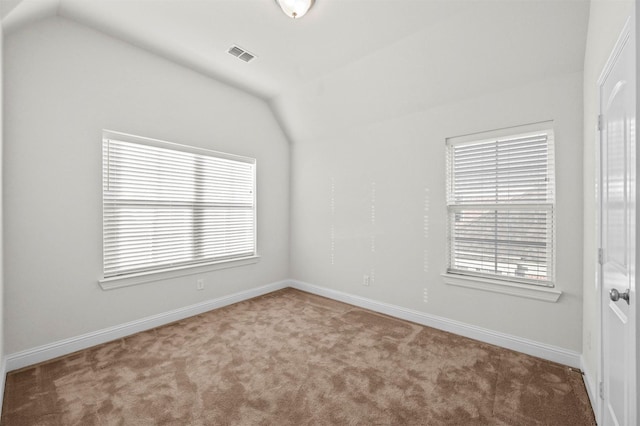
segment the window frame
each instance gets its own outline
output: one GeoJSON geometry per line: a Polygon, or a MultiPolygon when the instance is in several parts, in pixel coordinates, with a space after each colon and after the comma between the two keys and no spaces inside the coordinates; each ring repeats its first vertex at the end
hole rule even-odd
{"type": "MultiPolygon", "coordinates": [[[[98,279],[99,286],[106,290],[160,280],[174,278],[187,275],[198,274],[214,270],[244,266],[258,262],[260,257],[258,253],[258,237],[257,180],[257,159],[186,145],[108,130],[103,130],[102,135],[103,156],[102,161],[102,208],[103,214],[102,223],[103,241],[102,262],[103,266],[102,277],[98,279]],[[159,148],[218,159],[235,161],[250,164],[252,172],[252,221],[253,233],[252,237],[253,249],[251,254],[226,257],[222,258],[205,258],[199,261],[195,257],[187,263],[182,262],[174,265],[166,265],[118,274],[105,275],[105,244],[106,240],[105,215],[106,209],[105,194],[105,175],[108,171],[109,160],[104,158],[104,145],[110,140],[159,148]]],[[[198,204],[193,201],[191,208],[195,210],[198,204]]]]}
{"type": "MultiPolygon", "coordinates": [[[[555,171],[555,135],[552,121],[544,122],[449,138],[446,139],[447,165],[446,177],[447,213],[447,252],[446,271],[442,274],[447,284],[527,297],[555,302],[561,293],[556,287],[556,221],[557,213],[555,171]],[[464,210],[464,204],[458,204],[452,201],[453,187],[453,146],[512,139],[539,133],[547,133],[547,154],[546,161],[551,167],[547,174],[551,185],[551,200],[538,203],[539,210],[548,209],[551,213],[551,223],[545,228],[548,242],[550,243],[550,259],[544,264],[550,267],[550,276],[545,280],[527,279],[513,276],[484,273],[479,273],[453,268],[453,238],[452,233],[455,225],[452,221],[452,215],[457,211],[464,210]]],[[[467,209],[480,209],[483,204],[487,207],[495,207],[498,203],[479,203],[467,209]]],[[[513,208],[518,203],[505,203],[506,209],[513,208]]],[[[528,208],[533,211],[537,208],[533,205],[529,204],[528,208]]]]}

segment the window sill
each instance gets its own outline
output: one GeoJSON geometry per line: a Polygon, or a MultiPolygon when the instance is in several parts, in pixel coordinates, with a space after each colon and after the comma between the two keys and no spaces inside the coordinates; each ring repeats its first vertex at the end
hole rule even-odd
{"type": "Polygon", "coordinates": [[[518,283],[499,280],[494,280],[455,274],[443,273],[442,276],[446,284],[451,285],[498,293],[556,303],[563,292],[553,288],[522,284],[518,283]]]}
{"type": "Polygon", "coordinates": [[[98,283],[103,290],[109,290],[157,281],[170,279],[183,276],[199,274],[217,270],[238,267],[257,263],[261,257],[256,255],[249,257],[208,263],[206,264],[192,265],[174,268],[170,268],[154,271],[128,275],[119,277],[114,277],[99,279],[98,283]]]}

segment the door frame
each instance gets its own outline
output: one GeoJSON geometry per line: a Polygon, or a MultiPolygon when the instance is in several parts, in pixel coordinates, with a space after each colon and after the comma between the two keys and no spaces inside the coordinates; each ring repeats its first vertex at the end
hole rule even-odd
{"type": "MultiPolygon", "coordinates": [[[[597,81],[598,99],[598,125],[596,141],[596,163],[596,239],[597,249],[595,255],[596,270],[597,312],[598,335],[596,346],[598,358],[596,384],[595,406],[593,407],[597,423],[602,424],[605,406],[602,394],[602,389],[604,370],[604,329],[603,310],[608,300],[603,297],[603,270],[600,260],[600,250],[602,246],[602,184],[603,180],[602,171],[602,141],[603,133],[600,125],[601,123],[603,99],[602,87],[626,43],[631,43],[631,47],[636,55],[636,61],[634,65],[634,75],[636,75],[636,91],[640,89],[638,85],[638,53],[636,49],[639,47],[636,39],[635,22],[635,11],[628,18],[597,81]]],[[[635,215],[636,227],[635,243],[636,247],[635,270],[635,283],[630,302],[634,306],[635,318],[631,318],[637,331],[640,330],[638,322],[640,316],[637,308],[639,299],[638,294],[637,277],[640,272],[640,245],[639,232],[640,218],[638,214],[640,210],[636,207],[635,215]]],[[[635,398],[640,397],[638,374],[640,361],[637,361],[635,375],[635,398]]],[[[636,182],[640,184],[640,167],[638,167],[640,160],[640,149],[636,149],[636,182]]],[[[640,415],[637,407],[631,414],[631,420],[640,420],[640,415]]],[[[636,203],[640,203],[639,191],[640,185],[635,188],[636,203]]],[[[636,123],[640,123],[638,119],[638,93],[636,93],[636,123]]],[[[638,348],[640,344],[640,338],[636,337],[636,356],[640,355],[638,348]]],[[[638,140],[636,132],[636,147],[638,140]]]]}

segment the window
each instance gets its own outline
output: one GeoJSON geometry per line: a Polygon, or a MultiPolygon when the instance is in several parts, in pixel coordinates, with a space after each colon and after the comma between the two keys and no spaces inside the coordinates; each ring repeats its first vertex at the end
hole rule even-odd
{"type": "Polygon", "coordinates": [[[448,215],[448,273],[505,280],[552,287],[554,280],[554,217],[555,201],[553,131],[546,129],[489,138],[485,135],[447,139],[448,165],[447,200],[448,215]]]}
{"type": "Polygon", "coordinates": [[[245,258],[256,255],[255,160],[206,150],[105,131],[103,138],[103,246],[104,277],[107,278],[245,258]]]}

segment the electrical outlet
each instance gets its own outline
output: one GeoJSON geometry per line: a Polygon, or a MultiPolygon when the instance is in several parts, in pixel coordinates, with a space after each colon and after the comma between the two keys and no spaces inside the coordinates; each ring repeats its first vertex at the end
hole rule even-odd
{"type": "Polygon", "coordinates": [[[370,284],[370,276],[365,274],[363,277],[363,286],[369,286],[370,284]]]}
{"type": "Polygon", "coordinates": [[[203,290],[204,288],[204,280],[202,279],[198,279],[196,283],[196,289],[199,290],[203,290]]]}
{"type": "Polygon", "coordinates": [[[426,288],[424,288],[423,293],[423,299],[424,303],[428,303],[428,289],[426,288]]]}

